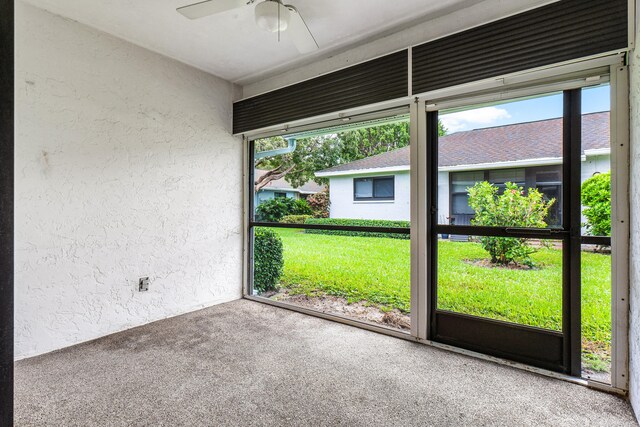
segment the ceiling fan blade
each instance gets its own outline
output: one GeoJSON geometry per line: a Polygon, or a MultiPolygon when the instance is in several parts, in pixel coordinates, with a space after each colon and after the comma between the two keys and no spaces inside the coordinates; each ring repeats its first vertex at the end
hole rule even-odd
{"type": "Polygon", "coordinates": [[[296,8],[290,5],[285,6],[291,11],[290,18],[286,32],[288,32],[294,44],[300,53],[308,53],[318,49],[320,49],[313,35],[300,14],[296,8]]]}
{"type": "Polygon", "coordinates": [[[177,8],[177,11],[189,19],[195,19],[241,7],[252,2],[248,0],[206,0],[193,4],[177,8]]]}

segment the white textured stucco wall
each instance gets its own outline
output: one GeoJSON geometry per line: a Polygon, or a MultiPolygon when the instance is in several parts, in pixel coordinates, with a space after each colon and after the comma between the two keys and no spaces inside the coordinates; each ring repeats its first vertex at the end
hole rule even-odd
{"type": "MultiPolygon", "coordinates": [[[[629,337],[630,347],[630,397],[636,416],[640,416],[640,49],[636,48],[630,55],[630,102],[631,106],[630,111],[631,150],[630,159],[630,231],[631,235],[630,246],[630,333],[629,337]]],[[[635,46],[640,43],[640,32],[636,32],[635,46]]]]}
{"type": "MultiPolygon", "coordinates": [[[[409,171],[396,173],[395,175],[394,188],[395,193],[393,201],[354,201],[354,191],[353,176],[337,177],[330,178],[329,190],[330,198],[330,218],[374,219],[395,220],[410,220],[410,186],[409,171]]],[[[360,175],[357,177],[370,176],[393,176],[395,174],[384,173],[378,174],[360,175]]]]}
{"type": "Polygon", "coordinates": [[[27,357],[170,316],[241,297],[242,256],[241,219],[242,142],[230,134],[233,86],[225,81],[87,27],[17,2],[16,7],[16,253],[15,266],[16,358],[27,357]],[[150,291],[137,293],[137,281],[140,276],[151,276],[150,291]]]}

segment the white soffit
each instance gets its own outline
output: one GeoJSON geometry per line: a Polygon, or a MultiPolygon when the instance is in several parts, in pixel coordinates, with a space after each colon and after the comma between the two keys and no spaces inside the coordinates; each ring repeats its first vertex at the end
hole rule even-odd
{"type": "MultiPolygon", "coordinates": [[[[393,34],[420,23],[432,20],[475,5],[484,4],[490,16],[497,10],[509,14],[515,9],[524,10],[553,0],[437,0],[287,0],[297,7],[315,36],[322,49],[306,55],[299,54],[285,31],[278,43],[277,35],[263,32],[254,24],[253,10],[256,4],[196,20],[190,20],[176,12],[175,8],[196,2],[189,0],[23,0],[28,3],[95,28],[198,68],[238,84],[249,84],[301,66],[329,58],[347,50],[393,34]],[[488,7],[488,1],[493,2],[493,7],[488,7]]],[[[464,23],[481,22],[483,15],[468,13],[464,23]]],[[[450,21],[452,28],[459,24],[454,21],[450,21]]],[[[406,46],[414,41],[406,40],[406,46]]]]}

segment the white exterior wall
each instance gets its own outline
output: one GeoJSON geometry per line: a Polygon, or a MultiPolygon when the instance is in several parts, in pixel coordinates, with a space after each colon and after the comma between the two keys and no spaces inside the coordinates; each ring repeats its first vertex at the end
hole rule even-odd
{"type": "MultiPolygon", "coordinates": [[[[396,174],[396,199],[393,201],[364,202],[357,202],[353,200],[353,177],[362,177],[366,175],[360,175],[344,177],[332,177],[330,185],[331,213],[331,218],[382,219],[400,219],[409,220],[410,212],[410,198],[408,180],[409,171],[396,174]]],[[[449,171],[438,171],[438,220],[440,224],[448,224],[449,210],[449,171]]],[[[582,164],[581,178],[583,182],[598,172],[603,173],[610,171],[610,155],[588,156],[582,164]]],[[[374,174],[368,176],[383,176],[374,174]]],[[[583,217],[583,222],[587,220],[583,217]]]]}
{"type": "MultiPolygon", "coordinates": [[[[330,218],[370,219],[401,220],[410,220],[410,186],[409,171],[396,173],[395,176],[394,185],[395,197],[393,201],[354,201],[354,191],[353,176],[349,176],[331,177],[329,186],[330,202],[330,218]]],[[[395,174],[387,174],[359,175],[357,177],[374,176],[389,176],[395,174]]]]}
{"type": "Polygon", "coordinates": [[[611,165],[611,159],[610,155],[599,155],[595,156],[591,156],[587,157],[585,161],[581,162],[581,183],[588,179],[592,177],[595,173],[605,173],[610,171],[611,165]]]}
{"type": "Polygon", "coordinates": [[[272,189],[267,190],[262,190],[255,194],[255,205],[256,207],[263,202],[274,199],[275,197],[275,193],[286,193],[287,198],[299,199],[299,193],[291,191],[272,189]]]}
{"type": "Polygon", "coordinates": [[[445,171],[438,171],[438,224],[449,224],[449,218],[450,214],[449,210],[450,206],[449,182],[450,182],[449,172],[445,171]]]}
{"type": "MultiPolygon", "coordinates": [[[[640,415],[640,51],[637,47],[634,51],[630,53],[630,129],[631,133],[630,160],[630,269],[630,329],[629,333],[630,353],[630,397],[636,416],[640,415]]],[[[636,31],[635,46],[640,43],[640,32],[636,31]]],[[[635,2],[640,8],[640,0],[635,2]]]]}
{"type": "Polygon", "coordinates": [[[111,36],[16,1],[16,89],[15,356],[19,358],[35,355],[160,319],[241,297],[242,245],[241,222],[242,142],[231,135],[232,84],[111,36]],[[150,290],[144,294],[137,291],[137,283],[140,276],[150,276],[150,290]]]}
{"type": "Polygon", "coordinates": [[[278,192],[286,193],[287,198],[297,199],[301,197],[298,192],[289,191],[281,190],[276,190],[270,189],[268,190],[262,190],[254,194],[254,207],[256,207],[263,203],[263,202],[271,200],[275,198],[275,193],[278,192]]]}

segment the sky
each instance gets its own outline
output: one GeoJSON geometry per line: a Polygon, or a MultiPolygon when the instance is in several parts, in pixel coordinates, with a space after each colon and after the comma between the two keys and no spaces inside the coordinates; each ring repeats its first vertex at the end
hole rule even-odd
{"type": "MultiPolygon", "coordinates": [[[[439,116],[449,134],[461,131],[548,119],[561,117],[563,110],[563,95],[559,93],[553,95],[502,104],[447,114],[443,112],[439,116]]],[[[609,85],[583,89],[582,104],[583,114],[610,110],[610,100],[609,85]]]]}

